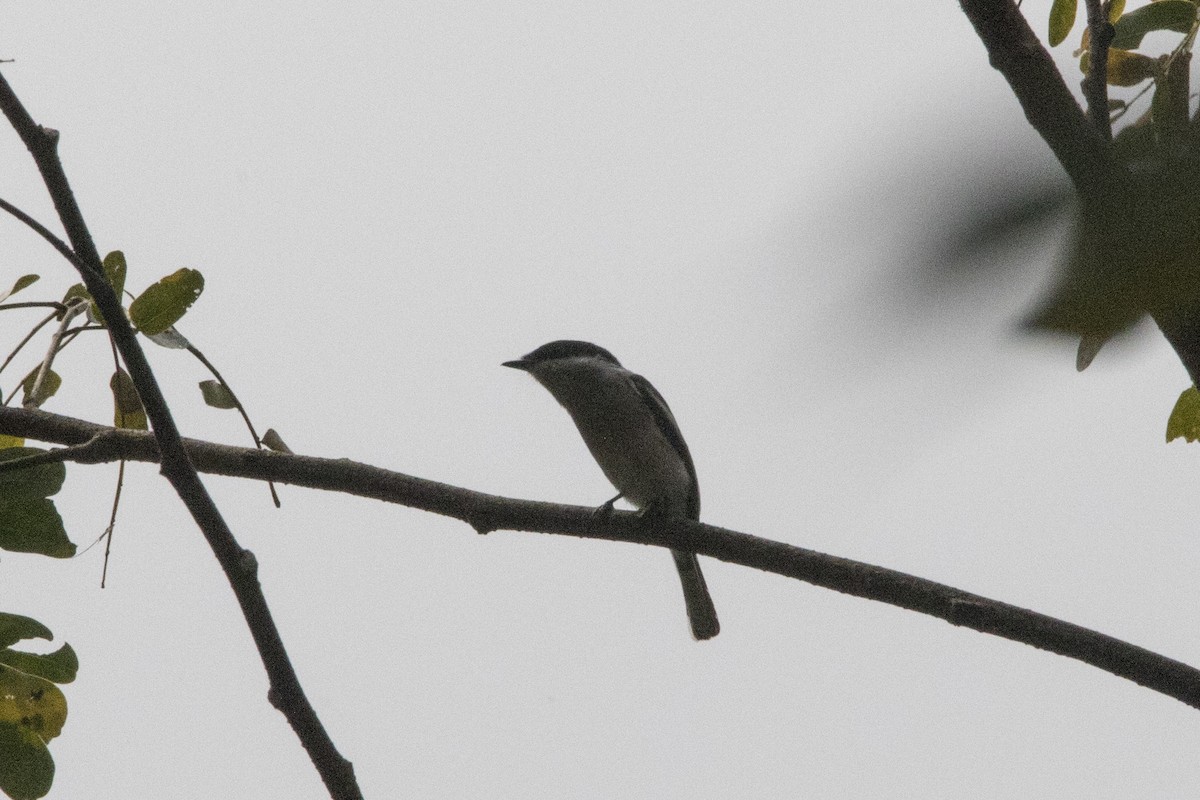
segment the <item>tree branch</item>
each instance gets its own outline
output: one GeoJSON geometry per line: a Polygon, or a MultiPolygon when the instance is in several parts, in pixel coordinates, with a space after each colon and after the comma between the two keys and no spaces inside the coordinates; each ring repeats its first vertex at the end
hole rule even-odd
{"type": "MultiPolygon", "coordinates": [[[[511,499],[460,488],[342,459],[308,457],[185,439],[184,444],[197,468],[214,474],[279,482],[359,496],[420,509],[462,520],[481,533],[504,529],[644,544],[685,550],[933,616],[957,625],[1030,645],[1087,663],[1200,709],[1200,670],[1090,629],[904,573],[688,520],[656,520],[649,525],[635,513],[621,512],[600,519],[589,508],[511,499]]],[[[154,462],[159,456],[151,434],[117,429],[38,410],[0,407],[0,432],[68,446],[70,459],[93,463],[127,460],[154,462]]]]}
{"type": "MultiPolygon", "coordinates": [[[[208,542],[234,592],[269,678],[268,700],[286,716],[333,798],[340,800],[361,800],[352,764],[340,755],[302,689],[262,591],[253,557],[239,545],[189,459],[172,415],[118,298],[104,276],[101,259],[75,199],[57,153],[58,132],[36,124],[4,77],[0,74],[0,109],[31,153],[40,172],[72,247],[63,253],[78,270],[101,315],[133,381],[151,425],[161,455],[160,472],[170,482],[208,542]]],[[[42,235],[54,244],[56,238],[43,229],[42,235]]],[[[6,206],[6,210],[20,217],[22,213],[6,206]]]]}
{"type": "Polygon", "coordinates": [[[100,432],[83,443],[36,453],[0,461],[0,474],[18,471],[48,464],[72,462],[77,463],[98,463],[110,461],[106,454],[113,452],[111,444],[105,445],[106,432],[100,432]]]}
{"type": "Polygon", "coordinates": [[[1049,54],[1041,44],[1013,0],[959,0],[961,6],[987,50],[990,62],[1006,79],[1031,125],[1050,147],[1083,198],[1107,192],[1115,168],[1109,155],[1107,140],[1093,127],[1071,93],[1049,54]]]}
{"type": "Polygon", "coordinates": [[[1093,128],[1106,140],[1111,140],[1112,134],[1107,85],[1109,47],[1115,35],[1114,29],[1108,18],[1108,3],[1103,3],[1099,0],[1085,0],[1089,38],[1089,69],[1082,83],[1083,92],[1088,104],[1087,113],[1093,128]]]}

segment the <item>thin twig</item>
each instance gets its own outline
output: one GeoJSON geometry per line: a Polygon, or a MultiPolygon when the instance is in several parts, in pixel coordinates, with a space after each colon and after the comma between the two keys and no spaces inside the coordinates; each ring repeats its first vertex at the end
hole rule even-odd
{"type": "Polygon", "coordinates": [[[1126,102],[1125,106],[1121,108],[1111,115],[1111,122],[1114,123],[1122,119],[1143,96],[1155,87],[1155,81],[1148,81],[1145,86],[1126,102]]]}
{"type": "Polygon", "coordinates": [[[62,314],[58,328],[52,336],[46,356],[42,361],[35,378],[26,394],[25,406],[41,406],[41,390],[55,358],[59,350],[60,344],[67,329],[73,319],[86,311],[87,302],[80,298],[76,298],[73,302],[68,305],[62,314]]]}
{"type": "MultiPolygon", "coordinates": [[[[241,416],[251,435],[257,449],[263,449],[263,444],[255,428],[241,402],[231,387],[212,363],[189,341],[185,348],[202,363],[225,389],[241,416]]],[[[274,483],[268,482],[269,490],[275,507],[280,509],[281,505],[274,483]]]]}
{"type": "Polygon", "coordinates": [[[1116,32],[1108,19],[1109,2],[1098,0],[1085,0],[1089,38],[1089,69],[1082,83],[1082,90],[1088,106],[1088,116],[1095,130],[1106,140],[1112,140],[1111,112],[1108,106],[1108,96],[1107,83],[1109,48],[1116,32]]]}
{"type": "Polygon", "coordinates": [[[4,370],[19,353],[30,340],[46,325],[57,317],[59,312],[56,311],[43,319],[26,335],[0,365],[0,373],[4,370]]]}
{"type": "Polygon", "coordinates": [[[107,331],[106,327],[102,325],[86,324],[67,330],[59,347],[59,353],[81,333],[89,331],[107,331]]]}
{"type": "Polygon", "coordinates": [[[15,458],[0,461],[0,474],[56,463],[74,462],[81,463],[96,463],[91,460],[93,453],[107,454],[110,450],[106,448],[104,441],[106,434],[101,431],[90,439],[82,443],[31,454],[15,458]]]}
{"type": "MultiPolygon", "coordinates": [[[[68,245],[35,219],[14,205],[0,197],[0,210],[4,210],[30,228],[54,247],[59,253],[79,270],[84,271],[90,269],[75,253],[68,245]]],[[[0,75],[0,82],[5,81],[0,75]]]]}
{"type": "Polygon", "coordinates": [[[109,564],[113,534],[115,529],[116,518],[122,492],[126,465],[126,461],[123,459],[119,461],[117,483],[115,488],[109,523],[104,532],[105,546],[100,589],[106,588],[107,569],[109,564]]]}
{"type": "MultiPolygon", "coordinates": [[[[42,321],[23,339],[0,367],[1,372],[38,330],[50,321],[56,318],[60,319],[59,327],[53,335],[46,355],[39,367],[34,380],[26,389],[25,405],[40,406],[44,398],[40,397],[43,385],[50,371],[54,359],[66,344],[74,338],[73,332],[67,329],[72,319],[82,313],[86,305],[79,297],[69,305],[63,307],[63,312],[53,314],[42,321]]],[[[8,405],[25,382],[17,384],[3,401],[2,405],[8,405]]]]}
{"type": "Polygon", "coordinates": [[[32,301],[28,302],[0,303],[0,310],[18,309],[25,308],[53,308],[60,312],[65,309],[65,304],[53,301],[32,301]]]}
{"type": "MultiPolygon", "coordinates": [[[[105,545],[100,588],[105,589],[113,535],[124,481],[126,461],[122,458],[119,462],[117,484],[115,488],[109,523],[104,532],[105,545]]],[[[114,384],[114,420],[118,427],[124,428],[129,421],[126,417],[114,384]]],[[[111,354],[114,365],[114,380],[120,370],[119,354],[110,336],[109,341],[111,354]]]]}

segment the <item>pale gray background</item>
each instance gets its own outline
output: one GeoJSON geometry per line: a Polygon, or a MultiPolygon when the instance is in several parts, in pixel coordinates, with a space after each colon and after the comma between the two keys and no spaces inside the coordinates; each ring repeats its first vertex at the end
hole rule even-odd
{"type": "MultiPolygon", "coordinates": [[[[348,457],[493,493],[593,505],[611,494],[564,414],[533,381],[498,364],[560,336],[596,340],[651,378],[672,404],[698,464],[706,521],[922,575],[1099,629],[1191,663],[1200,663],[1196,449],[1162,443],[1167,413],[1188,379],[1164,341],[1144,330],[1076,375],[1071,343],[1022,337],[1013,324],[1043,284],[1061,245],[1054,228],[989,259],[1016,268],[1009,278],[915,294],[923,244],[998,178],[1057,171],[955,3],[436,2],[2,4],[4,72],[40,122],[63,130],[62,155],[101,250],[124,248],[134,290],[183,265],[203,270],[209,286],[180,328],[222,368],[261,427],[275,426],[298,453],[348,457]]],[[[648,548],[506,532],[480,537],[463,524],[379,503],[287,488],[276,512],[263,486],[209,480],[235,531],[259,558],[263,583],[309,693],[370,797],[523,798],[1191,797],[1200,778],[1200,718],[1193,709],[1086,666],[914,614],[705,560],[724,632],[706,645],[690,640],[669,556],[648,548]]],[[[198,533],[153,468],[131,468],[106,591],[99,591],[100,547],[68,563],[6,553],[0,561],[0,608],[37,617],[80,652],[65,735],[53,743],[57,797],[325,797],[322,787],[283,719],[265,703],[266,682],[230,593],[198,533]]],[[[186,434],[246,443],[236,415],[203,407],[194,383],[207,375],[183,353],[150,352],[186,434]]],[[[107,421],[108,347],[98,338],[73,346],[59,367],[68,381],[49,409],[107,421]]],[[[0,223],[0,276],[44,274],[22,298],[58,297],[75,278],[47,247],[10,220],[0,223]]],[[[79,543],[103,530],[116,468],[73,468],[59,505],[79,543]]],[[[49,203],[16,136],[0,134],[1,194],[49,222],[49,203]]],[[[35,317],[10,311],[0,318],[4,341],[14,342],[35,317]]],[[[1042,31],[1048,2],[1027,0],[1024,10],[1042,31]]]]}

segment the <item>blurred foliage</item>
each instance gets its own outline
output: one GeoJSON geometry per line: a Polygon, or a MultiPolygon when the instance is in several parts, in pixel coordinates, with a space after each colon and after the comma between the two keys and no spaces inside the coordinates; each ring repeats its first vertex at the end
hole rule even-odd
{"type": "MultiPolygon", "coordinates": [[[[1189,0],[1158,0],[1127,12],[1122,1],[1106,5],[1115,36],[1108,53],[1108,81],[1111,86],[1145,86],[1134,98],[1110,100],[1109,111],[1114,124],[1121,122],[1110,146],[1113,161],[1110,179],[1089,196],[1079,196],[1067,185],[1048,185],[1040,179],[1013,180],[988,188],[988,198],[944,237],[937,254],[948,261],[943,278],[961,271],[997,244],[1013,242],[1031,225],[1070,215],[1073,221],[1057,276],[1024,322],[1032,330],[1065,332],[1081,338],[1077,366],[1085,368],[1106,340],[1151,314],[1195,378],[1200,375],[1200,123],[1189,117],[1191,52],[1197,32],[1197,5],[1189,0]],[[1136,52],[1153,32],[1178,35],[1166,53],[1136,52]]],[[[1052,45],[1063,42],[1076,24],[1077,0],[1055,0],[1049,15],[1049,40],[1052,45]]],[[[1077,52],[1082,70],[1090,68],[1090,34],[1085,26],[1077,52]]]]}
{"type": "Polygon", "coordinates": [[[979,267],[983,253],[1011,245],[1040,226],[1069,219],[1075,212],[1075,194],[1070,184],[1059,175],[1049,176],[1008,172],[998,177],[974,179],[969,195],[948,199],[944,214],[950,218],[940,227],[927,255],[922,259],[929,277],[935,281],[952,281],[967,277],[979,267]]]}
{"type": "Polygon", "coordinates": [[[1177,401],[1169,417],[1166,433],[1166,441],[1170,442],[1177,438],[1182,438],[1187,442],[1195,442],[1200,440],[1200,394],[1194,385],[1183,391],[1177,401]]]}
{"type": "MultiPolygon", "coordinates": [[[[1191,52],[1197,30],[1197,6],[1189,0],[1161,0],[1127,12],[1114,3],[1110,11],[1115,36],[1108,54],[1108,83],[1128,87],[1149,81],[1149,86],[1132,101],[1150,94],[1149,108],[1118,132],[1112,144],[1115,167],[1112,181],[1098,196],[1081,198],[1077,224],[1069,253],[1055,289],[1043,298],[1028,322],[1035,328],[1073,332],[1086,339],[1079,362],[1085,367],[1084,349],[1098,350],[1098,344],[1150,313],[1178,348],[1184,337],[1169,335],[1191,326],[1200,309],[1200,164],[1188,105],[1191,52]],[[1170,52],[1156,56],[1134,52],[1149,32],[1171,32],[1183,34],[1170,52]]],[[[1061,41],[1070,27],[1061,8],[1051,14],[1052,41],[1061,41]]],[[[1090,65],[1090,37],[1085,29],[1078,52],[1084,72],[1090,65]]],[[[1133,105],[1123,101],[1110,105],[1114,121],[1123,118],[1133,105]]]]}

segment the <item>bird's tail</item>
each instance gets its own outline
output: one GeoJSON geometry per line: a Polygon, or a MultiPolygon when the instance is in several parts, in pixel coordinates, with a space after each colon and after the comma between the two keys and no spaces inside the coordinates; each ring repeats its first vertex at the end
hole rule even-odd
{"type": "Polygon", "coordinates": [[[715,608],[695,554],[672,550],[672,554],[681,580],[687,612],[694,638],[698,640],[710,639],[719,633],[720,627],[715,608]]]}

